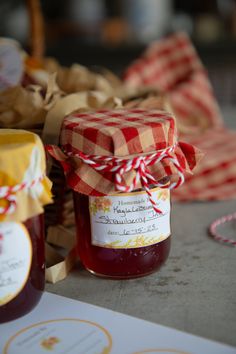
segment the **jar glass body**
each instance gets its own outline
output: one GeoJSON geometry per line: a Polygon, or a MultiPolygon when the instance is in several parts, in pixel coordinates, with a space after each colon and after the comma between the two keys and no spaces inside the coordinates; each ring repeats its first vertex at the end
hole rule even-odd
{"type": "Polygon", "coordinates": [[[44,240],[44,215],[40,214],[28,219],[23,223],[28,231],[30,238],[32,249],[32,259],[30,268],[28,276],[24,285],[20,292],[11,300],[5,304],[0,307],[0,323],[6,322],[15,319],[24,315],[32,310],[36,306],[40,299],[44,290],[45,284],[45,263],[44,240]]]}
{"type": "Polygon", "coordinates": [[[90,215],[89,208],[89,197],[76,192],[74,192],[74,196],[75,214],[77,234],[78,248],[78,252],[82,263],[87,270],[98,276],[121,279],[141,277],[152,273],[160,268],[164,263],[168,257],[170,249],[170,236],[158,243],[142,247],[130,248],[111,248],[103,247],[92,244],[90,215]]]}

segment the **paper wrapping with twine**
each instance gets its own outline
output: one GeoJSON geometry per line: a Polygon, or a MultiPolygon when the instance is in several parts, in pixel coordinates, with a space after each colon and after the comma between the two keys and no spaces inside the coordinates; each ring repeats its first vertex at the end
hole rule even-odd
{"type": "MultiPolygon", "coordinates": [[[[28,188],[20,190],[17,192],[11,192],[16,198],[16,206],[14,212],[0,214],[0,221],[16,221],[23,222],[29,218],[44,212],[43,206],[52,202],[51,193],[51,183],[45,174],[46,172],[46,165],[44,148],[40,139],[37,135],[27,131],[8,129],[0,129],[0,175],[1,187],[12,187],[23,184],[30,184],[34,181],[38,181],[36,183],[28,188]]],[[[9,201],[4,197],[0,199],[0,207],[4,208],[8,206],[9,201]]]]}

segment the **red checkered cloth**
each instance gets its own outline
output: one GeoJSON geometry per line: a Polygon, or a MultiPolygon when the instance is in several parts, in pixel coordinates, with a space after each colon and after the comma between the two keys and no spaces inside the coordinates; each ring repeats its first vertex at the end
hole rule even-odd
{"type": "Polygon", "coordinates": [[[136,87],[145,85],[154,87],[165,93],[173,112],[177,119],[178,126],[183,133],[181,137],[186,141],[196,146],[205,153],[205,157],[198,166],[194,174],[191,178],[187,177],[185,184],[173,193],[173,198],[180,201],[199,200],[219,200],[236,198],[236,132],[231,132],[225,129],[218,105],[214,97],[210,83],[206,72],[191,42],[186,34],[182,33],[178,33],[167,38],[152,44],[150,46],[141,57],[134,62],[126,71],[124,77],[124,81],[127,86],[136,87]]]}
{"type": "Polygon", "coordinates": [[[163,92],[165,92],[178,119],[184,122],[187,120],[188,124],[190,119],[194,121],[198,125],[198,119],[205,120],[208,126],[222,126],[223,124],[218,105],[213,95],[212,88],[209,82],[207,74],[191,42],[185,33],[178,33],[160,41],[153,42],[140,58],[130,65],[124,74],[124,81],[127,86],[132,87],[139,87],[145,85],[154,87],[163,92]]]}
{"type": "Polygon", "coordinates": [[[186,177],[185,184],[173,192],[173,198],[180,201],[199,200],[199,201],[210,200],[217,200],[236,199],[236,132],[227,130],[224,128],[216,128],[214,129],[209,129],[199,137],[185,136],[185,139],[192,142],[196,146],[201,148],[201,150],[205,152],[205,155],[195,170],[192,178],[186,177]]]}
{"type": "MultiPolygon", "coordinates": [[[[60,148],[56,146],[48,146],[47,148],[50,154],[62,164],[66,175],[69,186],[74,190],[87,195],[105,195],[117,190],[116,172],[122,172],[122,163],[135,157],[155,157],[156,153],[161,154],[168,150],[168,156],[152,164],[148,165],[148,172],[157,182],[169,175],[173,183],[179,175],[180,170],[189,174],[196,165],[202,154],[192,145],[177,141],[176,128],[175,119],[167,112],[156,110],[146,110],[136,109],[130,110],[120,109],[118,110],[100,110],[93,112],[82,113],[66,117],[63,122],[60,139],[60,148]],[[111,162],[115,159],[121,160],[119,171],[115,168],[114,172],[102,169],[99,169],[99,162],[101,166],[106,159],[109,166],[109,157],[111,162]],[[84,160],[80,157],[82,153],[84,160]],[[93,165],[98,167],[96,170],[93,165]]],[[[122,175],[122,182],[125,188],[130,186],[135,179],[139,171],[138,166],[134,166],[122,175]]],[[[135,189],[142,187],[139,180],[135,189]]]]}

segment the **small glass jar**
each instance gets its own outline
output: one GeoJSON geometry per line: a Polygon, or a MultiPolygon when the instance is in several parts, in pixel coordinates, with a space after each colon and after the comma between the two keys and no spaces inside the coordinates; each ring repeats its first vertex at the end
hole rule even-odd
{"type": "Polygon", "coordinates": [[[42,295],[45,286],[44,221],[43,205],[47,204],[51,202],[51,184],[45,175],[45,157],[43,145],[38,136],[29,132],[18,130],[1,129],[0,132],[0,185],[0,323],[6,322],[17,318],[29,312],[37,305],[42,295]]]}
{"type": "MultiPolygon", "coordinates": [[[[162,226],[166,231],[165,236],[163,236],[164,240],[155,243],[155,237],[151,236],[146,236],[146,241],[147,245],[144,246],[145,242],[145,235],[157,235],[155,229],[158,229],[158,224],[160,224],[160,218],[152,220],[151,218],[156,215],[149,208],[150,220],[146,220],[148,214],[143,211],[132,212],[133,220],[138,219],[134,225],[130,228],[128,223],[130,219],[123,224],[123,228],[115,224],[113,225],[109,224],[110,228],[108,232],[105,227],[106,236],[110,239],[108,242],[105,241],[103,246],[94,244],[93,236],[93,232],[96,234],[95,226],[96,220],[93,223],[93,231],[91,226],[91,218],[94,218],[91,214],[91,201],[89,201],[89,197],[78,192],[74,192],[74,197],[75,213],[79,258],[86,269],[97,276],[115,278],[134,278],[144,276],[158,270],[164,264],[168,257],[171,243],[169,224],[169,215],[165,216],[165,220],[161,222],[168,223],[162,226]],[[135,235],[115,236],[115,243],[111,244],[111,240],[114,239],[114,236],[109,237],[109,233],[114,228],[113,235],[117,232],[119,227],[122,234],[134,233],[132,230],[135,230],[135,235]],[[117,243],[120,237],[126,237],[126,245],[120,246],[117,243]]],[[[112,198],[118,205],[122,199],[122,195],[112,198]]],[[[124,222],[125,217],[123,213],[123,216],[117,218],[116,221],[124,222]]],[[[107,200],[107,197],[99,198],[99,203],[102,204],[101,200],[107,200]]],[[[104,211],[103,216],[109,217],[104,211]]],[[[115,213],[110,213],[113,217],[115,213]]],[[[110,218],[113,222],[115,220],[110,218]]]]}
{"type": "Polygon", "coordinates": [[[63,167],[68,185],[73,191],[79,256],[86,269],[98,276],[114,278],[131,278],[147,275],[159,269],[167,259],[170,249],[170,189],[177,187],[184,181],[183,171],[192,170],[197,161],[194,148],[183,144],[179,145],[177,138],[176,121],[170,113],[158,110],[126,109],[106,110],[100,110],[80,113],[65,117],[62,125],[60,137],[60,146],[49,146],[48,151],[63,167]]]}

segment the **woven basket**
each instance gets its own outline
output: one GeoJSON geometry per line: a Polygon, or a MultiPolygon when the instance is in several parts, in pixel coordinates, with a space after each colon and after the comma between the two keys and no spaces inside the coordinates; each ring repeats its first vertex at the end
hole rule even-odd
{"type": "Polygon", "coordinates": [[[39,0],[26,0],[27,7],[29,19],[30,21],[30,38],[29,38],[31,50],[31,56],[36,59],[42,59],[44,55],[45,45],[45,39],[44,22],[42,13],[41,9],[41,5],[39,0]]]}

